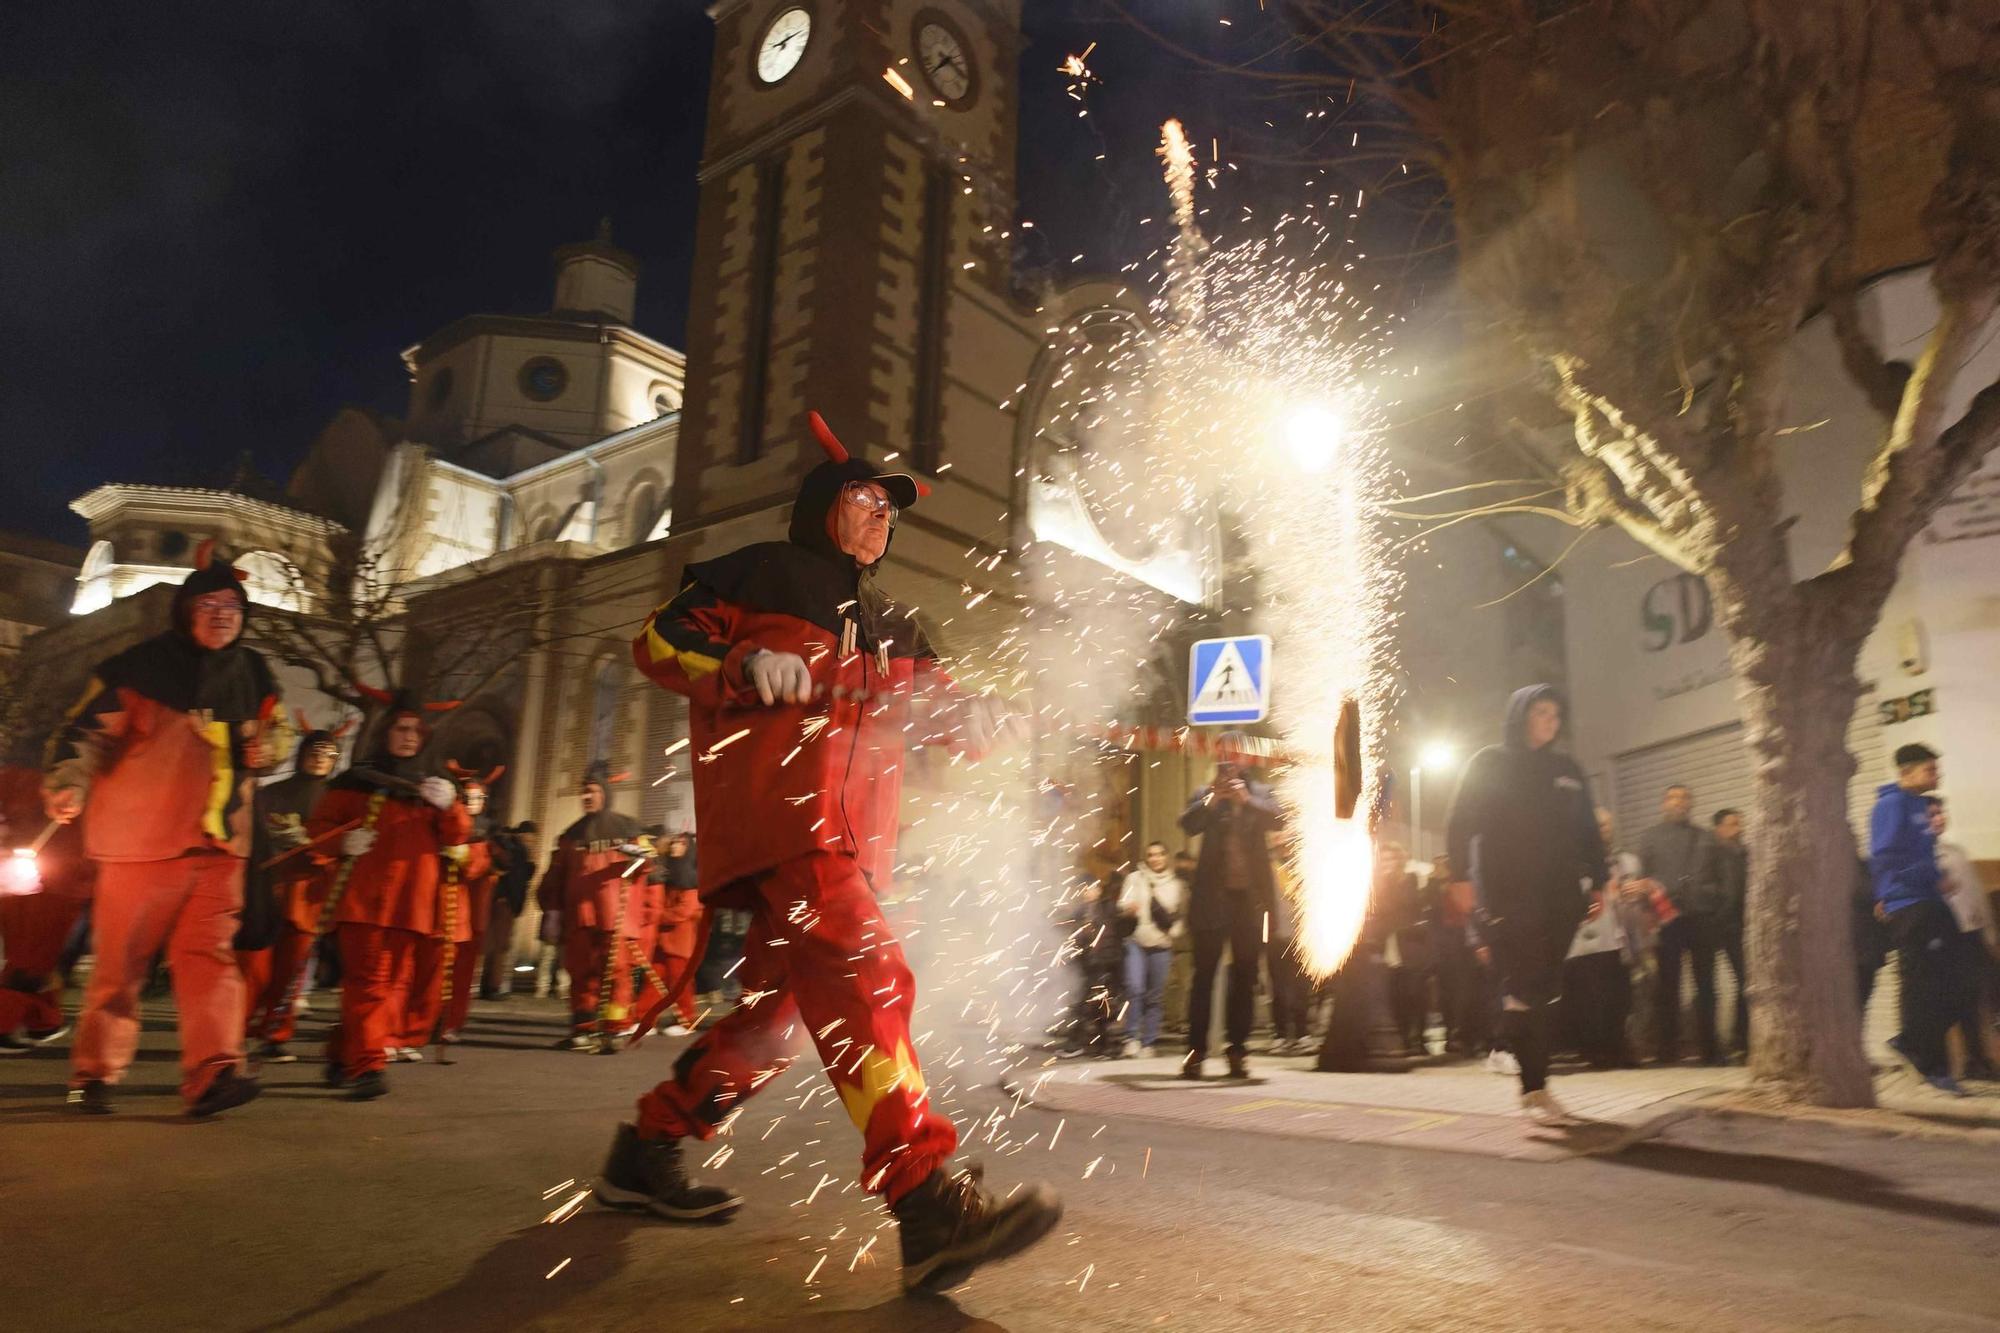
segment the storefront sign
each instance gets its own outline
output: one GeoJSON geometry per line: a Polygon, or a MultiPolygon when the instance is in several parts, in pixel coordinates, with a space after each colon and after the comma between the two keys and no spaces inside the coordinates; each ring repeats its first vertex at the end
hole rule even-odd
{"type": "Polygon", "coordinates": [[[1931,715],[1936,712],[1933,689],[1927,688],[1904,697],[1880,701],[1877,706],[1881,721],[1887,726],[1931,715]]]}
{"type": "Polygon", "coordinates": [[[1712,598],[1704,580],[1693,574],[1684,572],[1660,581],[1647,590],[1641,601],[1641,647],[1648,652],[1660,652],[1674,645],[1694,642],[1706,636],[1714,625],[1712,598]]]}

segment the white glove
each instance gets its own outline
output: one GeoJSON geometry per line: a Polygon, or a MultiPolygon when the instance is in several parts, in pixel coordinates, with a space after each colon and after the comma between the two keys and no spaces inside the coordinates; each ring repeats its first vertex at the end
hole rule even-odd
{"type": "Polygon", "coordinates": [[[1000,700],[990,695],[976,695],[964,700],[960,708],[960,745],[974,758],[983,757],[998,747],[1016,742],[1024,737],[1025,728],[1019,717],[1006,708],[1000,700]]]}
{"type": "Polygon", "coordinates": [[[448,809],[456,800],[456,790],[450,782],[441,777],[431,776],[423,779],[418,785],[418,793],[423,800],[438,810],[448,809]]]}
{"type": "Polygon", "coordinates": [[[748,683],[756,690],[761,701],[767,705],[779,703],[804,704],[812,701],[813,683],[810,671],[802,656],[760,649],[747,658],[744,668],[748,683]]]}
{"type": "Polygon", "coordinates": [[[375,830],[367,828],[357,828],[344,835],[341,844],[342,855],[351,858],[359,857],[368,853],[376,843],[378,835],[375,830]]]}

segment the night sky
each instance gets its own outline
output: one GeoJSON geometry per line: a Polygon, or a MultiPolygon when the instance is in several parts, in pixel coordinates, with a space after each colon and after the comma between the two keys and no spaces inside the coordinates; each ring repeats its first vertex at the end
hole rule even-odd
{"type": "MultiPolygon", "coordinates": [[[[460,314],[546,309],[551,248],[588,237],[602,216],[643,263],[637,325],[675,346],[681,343],[712,25],[697,0],[285,0],[158,0],[114,4],[9,0],[0,7],[0,445],[6,461],[0,527],[82,544],[68,501],[106,480],[219,485],[246,451],[263,475],[282,483],[323,422],[350,402],[398,416],[406,405],[399,351],[460,314]]],[[[1062,271],[1112,270],[1160,242],[1165,209],[1151,150],[1162,118],[1181,114],[1198,140],[1263,115],[1237,81],[1199,73],[1079,0],[1029,0],[1022,86],[1021,215],[1036,221],[1045,261],[1062,271]],[[1057,63],[1095,38],[1090,117],[1079,119],[1057,63]]],[[[1219,15],[1256,16],[1254,0],[1158,0],[1189,41],[1207,40],[1219,15]]],[[[1283,198],[1301,172],[1241,174],[1228,187],[1283,198]]]]}

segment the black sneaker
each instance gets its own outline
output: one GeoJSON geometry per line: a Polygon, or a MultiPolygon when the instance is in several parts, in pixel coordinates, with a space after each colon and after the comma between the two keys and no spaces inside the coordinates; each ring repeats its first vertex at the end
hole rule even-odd
{"type": "Polygon", "coordinates": [[[372,1070],[359,1075],[353,1080],[349,1096],[350,1100],[363,1101],[376,1099],[388,1094],[389,1088],[385,1073],[379,1070],[372,1070]]]}
{"type": "Polygon", "coordinates": [[[0,1057],[15,1055],[24,1055],[36,1049],[36,1043],[9,1032],[0,1034],[0,1057]]]}
{"type": "Polygon", "coordinates": [[[611,1207],[630,1210],[645,1209],[671,1221],[728,1221],[742,1202],[740,1196],[722,1186],[694,1184],[686,1177],[682,1139],[642,1139],[633,1124],[621,1124],[594,1191],[597,1201],[611,1207]]]}
{"type": "Polygon", "coordinates": [[[70,1110],[84,1114],[101,1115],[111,1114],[114,1109],[111,1099],[108,1084],[98,1080],[89,1080],[82,1085],[68,1090],[66,1104],[70,1110]]]}
{"type": "Polygon", "coordinates": [[[339,1089],[347,1086],[348,1081],[342,1063],[337,1060],[330,1060],[324,1065],[322,1077],[323,1085],[330,1089],[339,1089]]]}
{"type": "Polygon", "coordinates": [[[1045,1237],[1061,1218],[1061,1201],[1051,1188],[1039,1182],[1024,1186],[1011,1197],[1000,1201],[981,1187],[979,1167],[948,1173],[939,1169],[892,1207],[900,1226],[904,1291],[944,1292],[965,1282],[979,1266],[1017,1255],[1045,1237]]]}
{"type": "Polygon", "coordinates": [[[63,1023],[48,1029],[26,1029],[25,1034],[26,1041],[33,1046],[40,1047],[51,1045],[69,1034],[72,1026],[67,1023],[63,1023]]]}
{"type": "Polygon", "coordinates": [[[1247,1066],[1246,1052],[1241,1048],[1231,1048],[1226,1053],[1228,1069],[1228,1077],[1235,1079],[1246,1079],[1250,1076],[1247,1066]]]}
{"type": "Polygon", "coordinates": [[[1205,1054],[1198,1050],[1190,1050],[1184,1058],[1179,1073],[1180,1078],[1191,1081],[1200,1081],[1204,1078],[1203,1067],[1205,1054]]]}
{"type": "Polygon", "coordinates": [[[216,1075],[202,1095],[187,1110],[187,1115],[194,1118],[212,1116],[247,1103],[260,1094],[261,1086],[258,1081],[238,1074],[232,1069],[226,1069],[216,1075]]]}
{"type": "Polygon", "coordinates": [[[289,1051],[283,1043],[268,1040],[259,1044],[251,1057],[261,1064],[283,1064],[296,1062],[298,1057],[289,1051]]]}

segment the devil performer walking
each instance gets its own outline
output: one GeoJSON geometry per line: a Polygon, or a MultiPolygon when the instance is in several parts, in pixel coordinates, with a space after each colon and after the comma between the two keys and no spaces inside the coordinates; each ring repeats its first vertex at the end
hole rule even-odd
{"type": "Polygon", "coordinates": [[[951,1168],[957,1130],[931,1103],[909,1034],[914,980],[874,894],[887,886],[894,856],[906,727],[936,720],[962,747],[976,751],[992,738],[993,711],[954,690],[904,609],[893,607],[873,582],[898,518],[925,490],[909,475],[886,474],[847,452],[815,413],[810,425],[829,458],[804,476],[785,541],[756,544],[686,569],[680,593],[651,616],[633,646],[640,671],[689,700],[696,817],[704,835],[698,887],[710,907],[742,907],[753,914],[741,966],[746,1002],[684,1050],[669,1079],[640,1100],[637,1123],[620,1126],[596,1193],[600,1201],[680,1220],[726,1217],[741,1203],[731,1191],[689,1182],[684,1163],[684,1140],[708,1138],[810,1038],[863,1140],[862,1184],[884,1198],[900,1224],[904,1288],[937,1292],[959,1284],[979,1265],[1020,1252],[1049,1232],[1062,1211],[1053,1190],[1035,1183],[999,1200],[982,1188],[977,1170],[951,1168]]]}

